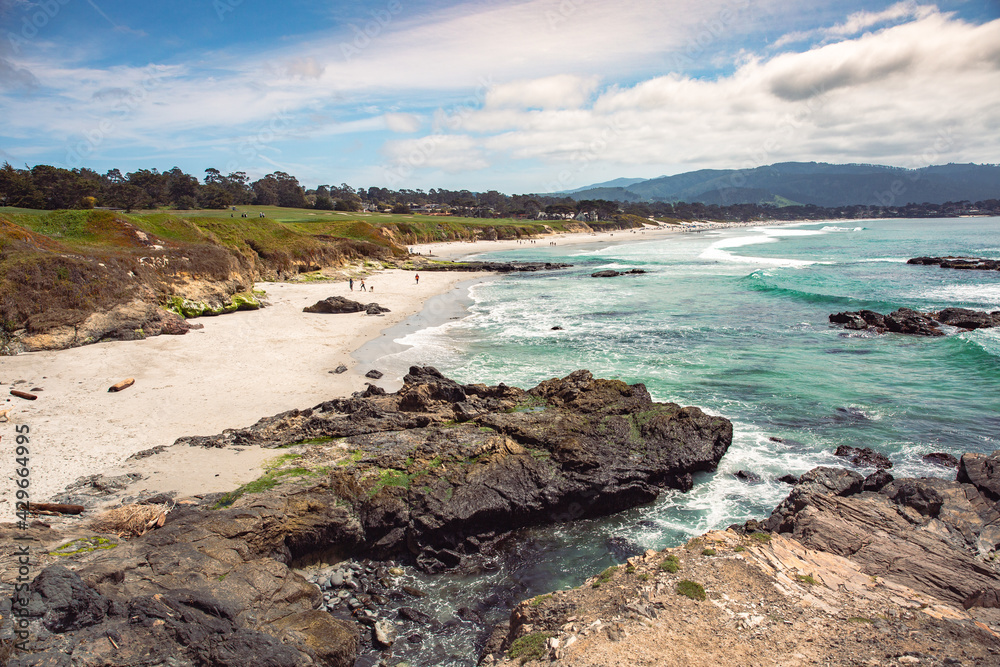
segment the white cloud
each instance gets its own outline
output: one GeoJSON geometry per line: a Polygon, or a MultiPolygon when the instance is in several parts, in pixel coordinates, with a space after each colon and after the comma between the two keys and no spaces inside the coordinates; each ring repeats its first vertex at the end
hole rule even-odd
{"type": "Polygon", "coordinates": [[[488,109],[502,107],[537,108],[545,109],[566,108],[578,108],[586,102],[597,86],[597,77],[584,77],[564,74],[541,78],[515,81],[494,86],[487,92],[484,106],[488,109]]]}
{"type": "Polygon", "coordinates": [[[935,13],[899,26],[800,53],[786,53],[767,60],[752,59],[729,76],[714,80],[668,75],[647,80],[630,87],[608,87],[588,108],[531,110],[486,108],[468,115],[461,130],[487,134],[474,144],[489,151],[494,162],[502,158],[542,160],[571,173],[597,163],[628,165],[754,166],[782,160],[873,161],[912,167],[950,161],[995,161],[1000,151],[996,109],[1000,107],[1000,20],[977,26],[935,13]]]}
{"type": "Polygon", "coordinates": [[[384,117],[386,125],[391,131],[398,133],[412,133],[418,131],[422,124],[420,118],[414,114],[404,113],[386,113],[384,117]]]}
{"type": "Polygon", "coordinates": [[[858,11],[848,16],[845,22],[826,28],[820,28],[813,30],[791,32],[781,37],[773,44],[773,48],[780,48],[789,44],[801,42],[818,36],[828,40],[852,36],[870,27],[881,24],[925,17],[938,11],[934,5],[919,5],[913,0],[904,0],[893,5],[880,12],[858,11]]]}
{"type": "Polygon", "coordinates": [[[457,173],[487,168],[489,164],[483,151],[470,136],[462,135],[433,134],[419,139],[395,140],[386,142],[382,151],[390,163],[385,169],[401,179],[408,178],[415,170],[429,168],[438,169],[447,173],[457,173]]]}

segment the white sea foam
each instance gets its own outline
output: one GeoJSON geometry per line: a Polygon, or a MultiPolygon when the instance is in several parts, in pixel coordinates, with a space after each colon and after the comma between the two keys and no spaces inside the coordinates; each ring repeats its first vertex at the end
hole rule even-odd
{"type": "Polygon", "coordinates": [[[853,228],[833,226],[826,226],[822,228],[821,227],[821,231],[834,232],[854,232],[863,231],[866,229],[863,227],[853,227],[853,228]]]}
{"type": "Polygon", "coordinates": [[[753,236],[747,236],[723,239],[715,242],[700,254],[699,258],[707,260],[782,267],[798,267],[812,265],[816,261],[801,260],[785,258],[772,258],[735,255],[727,249],[767,243],[777,242],[780,236],[807,236],[821,234],[822,232],[811,230],[795,230],[785,229],[777,230],[761,229],[762,234],[753,236]]]}
{"type": "Polygon", "coordinates": [[[995,309],[1000,308],[1000,284],[996,283],[974,284],[944,285],[931,288],[918,293],[916,298],[947,303],[966,303],[995,309]]]}

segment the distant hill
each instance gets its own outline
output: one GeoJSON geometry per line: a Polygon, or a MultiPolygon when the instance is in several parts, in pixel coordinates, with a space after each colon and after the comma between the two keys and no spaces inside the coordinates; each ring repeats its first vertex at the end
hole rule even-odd
{"type": "Polygon", "coordinates": [[[744,170],[701,170],[647,180],[619,179],[565,193],[575,199],[613,199],[621,201],[680,201],[722,205],[772,203],[778,205],[802,204],[829,207],[856,205],[881,205],[890,206],[926,202],[940,204],[949,201],[1000,199],[1000,165],[948,164],[912,170],[882,165],[809,163],[788,162],[744,170]],[[618,181],[634,181],[626,185],[618,181]]]}
{"type": "Polygon", "coordinates": [[[617,178],[610,181],[603,182],[590,185],[572,190],[567,191],[568,194],[574,193],[585,190],[604,188],[625,188],[631,185],[648,180],[641,178],[617,178]]]}

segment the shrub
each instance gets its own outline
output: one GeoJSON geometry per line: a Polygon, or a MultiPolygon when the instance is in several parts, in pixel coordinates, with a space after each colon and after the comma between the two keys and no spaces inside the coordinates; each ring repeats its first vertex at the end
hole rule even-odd
{"type": "Polygon", "coordinates": [[[676,573],[680,568],[679,558],[673,554],[666,556],[664,561],[660,565],[660,569],[669,573],[676,573]]]}
{"type": "Polygon", "coordinates": [[[611,580],[613,576],[617,569],[617,566],[611,566],[598,575],[597,579],[593,582],[592,587],[597,589],[601,584],[606,583],[611,580]]]}
{"type": "Polygon", "coordinates": [[[715,549],[711,548],[706,548],[701,552],[703,556],[715,556],[717,553],[715,549]]]}
{"type": "Polygon", "coordinates": [[[693,600],[699,601],[703,601],[707,599],[707,597],[703,586],[695,582],[688,580],[683,580],[677,583],[676,590],[677,594],[685,596],[693,600]]]}

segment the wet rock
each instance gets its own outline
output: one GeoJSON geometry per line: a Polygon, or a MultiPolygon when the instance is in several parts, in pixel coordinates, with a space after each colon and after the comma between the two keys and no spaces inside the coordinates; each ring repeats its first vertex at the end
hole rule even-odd
{"type": "Polygon", "coordinates": [[[373,632],[373,636],[376,643],[384,647],[390,647],[394,642],[396,638],[396,634],[395,627],[390,623],[386,621],[379,621],[374,624],[373,632]]]}
{"type": "Polygon", "coordinates": [[[953,468],[957,468],[959,464],[958,459],[949,453],[937,452],[924,455],[921,459],[925,462],[944,467],[953,468]]]}
{"type": "Polygon", "coordinates": [[[865,478],[863,484],[863,491],[878,492],[895,478],[883,469],[879,469],[865,478]]]}
{"type": "Polygon", "coordinates": [[[759,475],[745,470],[738,470],[733,476],[741,481],[749,483],[760,483],[762,480],[759,475]]]}
{"type": "Polygon", "coordinates": [[[776,478],[776,481],[792,485],[798,484],[799,479],[796,475],[786,474],[780,477],[776,478]]]}
{"type": "Polygon", "coordinates": [[[339,364],[333,371],[330,371],[335,374],[341,374],[347,371],[348,370],[347,366],[343,364],[339,364]]]}
{"type": "Polygon", "coordinates": [[[853,464],[859,466],[869,466],[881,469],[890,469],[893,465],[890,459],[884,455],[868,447],[860,448],[844,445],[840,445],[835,451],[833,455],[850,459],[853,464]]]}
{"type": "Polygon", "coordinates": [[[591,277],[599,278],[608,277],[617,277],[623,274],[619,271],[607,269],[609,270],[603,270],[592,273],[591,277]]]}
{"type": "Polygon", "coordinates": [[[379,379],[383,377],[383,373],[375,369],[372,369],[365,373],[365,377],[375,379],[379,379]]]}
{"type": "Polygon", "coordinates": [[[367,315],[378,315],[389,312],[391,311],[387,308],[383,307],[376,303],[370,303],[365,306],[365,311],[367,315]]]}
{"type": "Polygon", "coordinates": [[[619,536],[614,536],[606,539],[606,545],[609,551],[617,561],[624,561],[631,557],[644,553],[646,550],[633,541],[619,536]]]}

